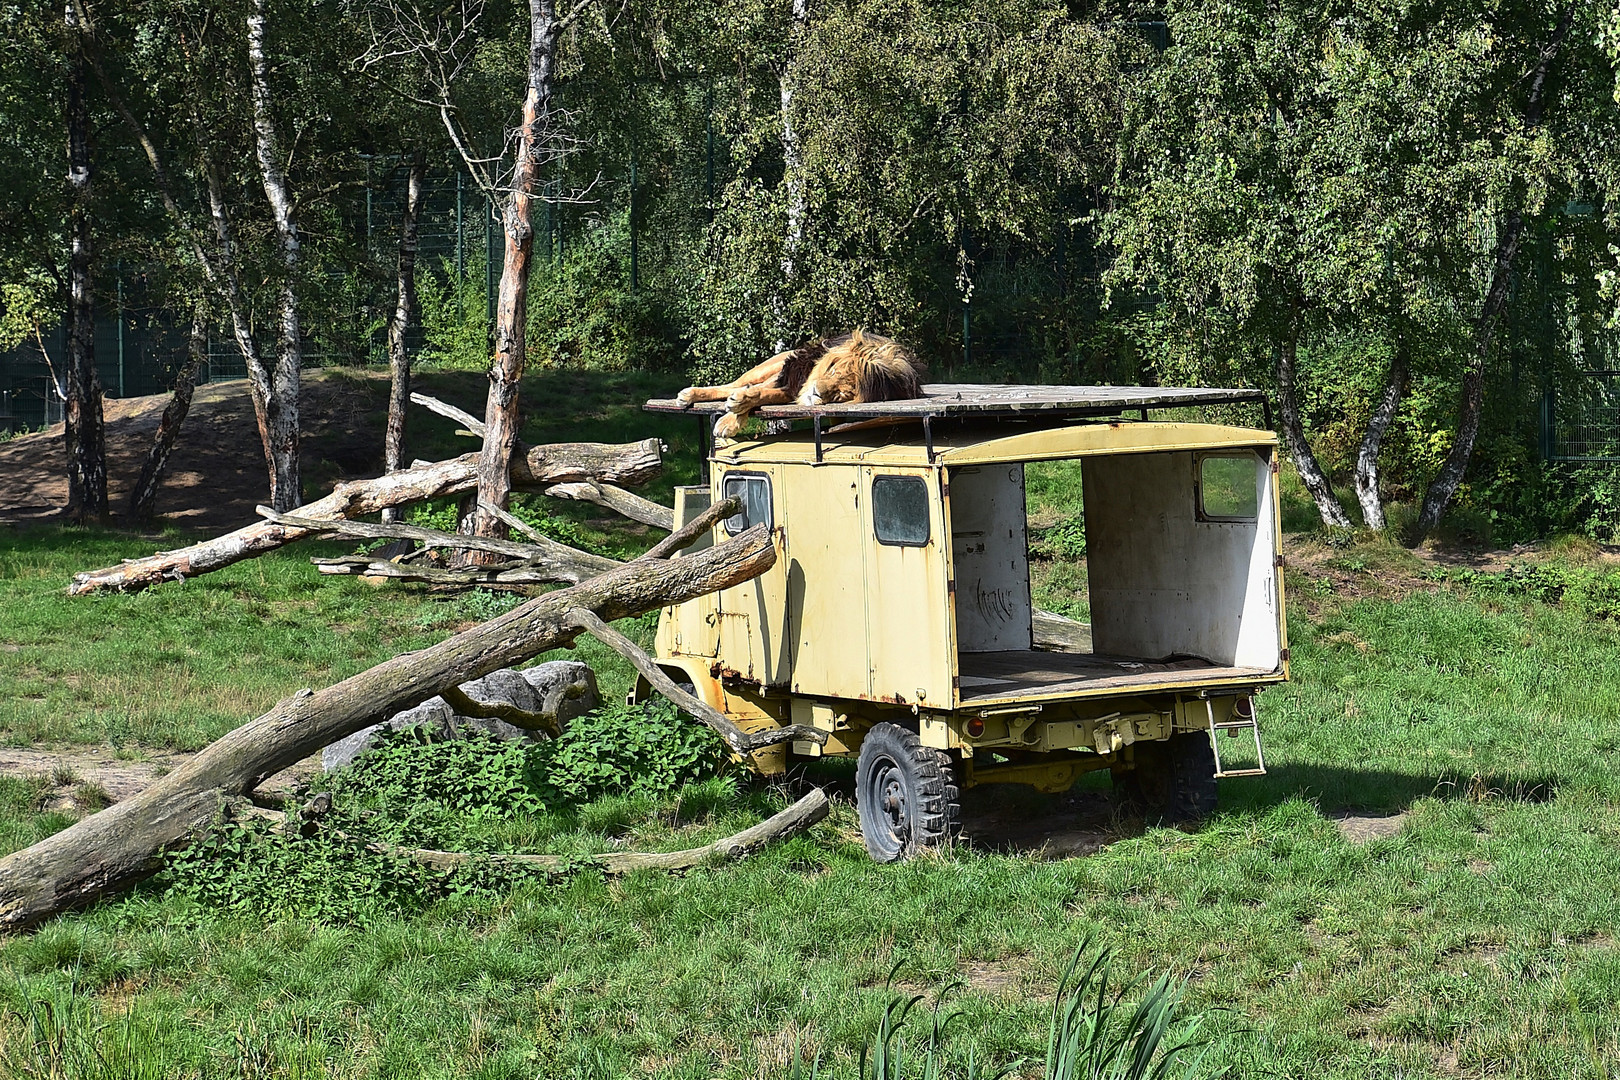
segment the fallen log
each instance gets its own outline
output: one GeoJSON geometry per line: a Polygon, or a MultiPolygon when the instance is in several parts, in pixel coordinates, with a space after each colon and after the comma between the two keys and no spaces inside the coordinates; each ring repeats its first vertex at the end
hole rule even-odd
{"type": "MultiPolygon", "coordinates": [[[[312,535],[315,530],[261,522],[183,549],[127,561],[118,566],[76,574],[67,591],[72,596],[105,590],[138,591],[167,580],[180,580],[217,570],[312,535]]],[[[661,469],[661,446],[655,438],[627,444],[568,443],[534,447],[513,461],[512,482],[515,487],[542,489],[561,483],[588,481],[634,486],[654,477],[661,469]]],[[[463,492],[476,487],[479,454],[474,453],[370,479],[340,483],[330,495],[291,511],[298,517],[323,521],[361,517],[387,508],[463,492]]]]}
{"type": "Polygon", "coordinates": [[[273,774],[341,738],[465,682],[571,642],[581,631],[574,618],[582,610],[606,621],[643,613],[745,582],[775,564],[775,549],[766,527],[758,525],[723,544],[673,560],[636,560],[576,585],[537,597],[498,617],[419,652],[396,657],[320,691],[300,690],[262,715],[221,738],[145,790],[0,861],[0,930],[15,930],[133,884],[161,867],[163,853],[191,841],[214,820],[228,797],[246,795],[273,774]]]}
{"type": "MultiPolygon", "coordinates": [[[[629,873],[639,869],[682,871],[719,861],[743,858],[771,843],[803,831],[827,817],[831,803],[818,787],[809,792],[791,806],[748,829],[701,847],[673,852],[613,852],[587,856],[584,861],[594,863],[609,875],[629,873]]],[[[487,862],[497,865],[513,865],[552,869],[576,866],[581,859],[539,854],[473,854],[372,844],[367,846],[376,852],[401,856],[438,869],[449,869],[471,862],[487,862]]]]}

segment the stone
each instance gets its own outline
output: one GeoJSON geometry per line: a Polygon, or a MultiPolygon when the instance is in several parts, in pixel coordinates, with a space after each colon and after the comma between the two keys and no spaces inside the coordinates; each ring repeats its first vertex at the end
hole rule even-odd
{"type": "MultiPolygon", "coordinates": [[[[599,705],[599,693],[593,671],[584,663],[568,660],[545,662],[523,670],[501,669],[461,685],[460,690],[475,701],[486,704],[503,703],[553,719],[559,729],[599,705]]],[[[456,740],[475,732],[502,740],[538,740],[550,737],[543,731],[523,729],[501,720],[458,716],[443,698],[436,696],[379,724],[370,726],[324,748],[321,767],[328,772],[349,766],[375,742],[378,732],[424,726],[435,740],[456,740]]]]}

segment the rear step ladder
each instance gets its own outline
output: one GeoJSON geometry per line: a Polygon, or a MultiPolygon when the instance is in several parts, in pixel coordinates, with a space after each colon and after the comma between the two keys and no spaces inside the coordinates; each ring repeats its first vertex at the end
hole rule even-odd
{"type": "MultiPolygon", "coordinates": [[[[1208,732],[1214,757],[1215,770],[1214,776],[1218,778],[1266,775],[1266,770],[1258,725],[1258,709],[1253,707],[1251,697],[1251,715],[1246,719],[1241,718],[1217,723],[1214,718],[1212,699],[1205,698],[1209,724],[1208,732]],[[1234,732],[1247,728],[1252,733],[1256,751],[1257,767],[1231,770],[1224,769],[1221,760],[1219,746],[1219,732],[1234,732]]],[[[1239,716],[1234,707],[1233,717],[1239,716]]]]}

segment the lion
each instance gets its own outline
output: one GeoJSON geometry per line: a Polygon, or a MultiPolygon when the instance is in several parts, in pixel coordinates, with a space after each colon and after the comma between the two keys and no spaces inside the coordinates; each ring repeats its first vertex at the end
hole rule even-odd
{"type": "Polygon", "coordinates": [[[889,338],[858,329],[850,333],[813,340],[793,350],[777,354],[724,386],[684,388],[675,399],[686,407],[702,402],[725,401],[727,410],[716,422],[713,433],[720,438],[734,438],[741,430],[744,419],[760,406],[796,403],[803,406],[900,400],[921,397],[921,380],[927,366],[905,346],[889,338]]]}

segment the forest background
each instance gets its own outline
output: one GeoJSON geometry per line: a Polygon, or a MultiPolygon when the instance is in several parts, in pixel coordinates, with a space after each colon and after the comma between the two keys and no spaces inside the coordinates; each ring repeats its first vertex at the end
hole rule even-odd
{"type": "MultiPolygon", "coordinates": [[[[68,403],[70,445],[96,439],[100,388],[167,387],[239,372],[251,377],[267,452],[297,432],[297,368],[407,356],[418,366],[483,370],[502,349],[497,280],[513,268],[512,195],[528,190],[532,276],[516,345],[520,368],[646,369],[697,382],[722,378],[807,335],[862,325],[913,342],[940,380],[1256,385],[1275,393],[1277,425],[1325,524],[1508,543],[1570,529],[1611,541],[1620,530],[1620,354],[1619,9],[1553,0],[1250,0],[1152,5],[1021,0],[719,0],[713,3],[465,0],[239,0],[53,4],[7,2],[0,82],[0,365],[42,371],[68,403]],[[539,100],[541,124],[527,128],[522,108],[539,100]]],[[[95,511],[95,470],[75,455],[75,503],[95,511]]],[[[295,467],[271,478],[278,508],[303,498],[295,467]]]]}

